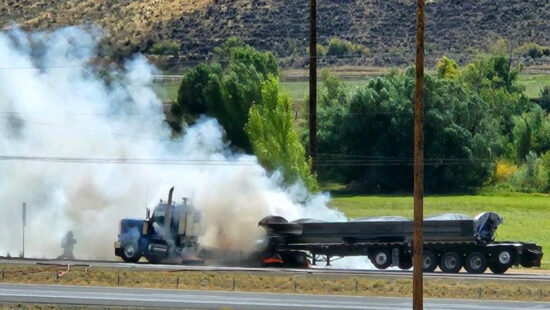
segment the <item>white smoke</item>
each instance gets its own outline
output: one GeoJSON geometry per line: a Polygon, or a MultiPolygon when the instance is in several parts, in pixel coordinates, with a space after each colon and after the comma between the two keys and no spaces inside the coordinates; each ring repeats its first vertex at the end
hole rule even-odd
{"type": "Polygon", "coordinates": [[[268,215],[280,215],[290,220],[305,217],[327,220],[346,220],[341,213],[328,207],[329,196],[325,194],[311,195],[299,184],[283,186],[279,175],[266,172],[257,162],[256,157],[230,151],[222,129],[215,119],[203,118],[179,139],[172,139],[170,130],[164,122],[162,103],[152,90],[152,75],[156,70],[141,56],[137,56],[122,69],[112,69],[110,82],[100,79],[93,69],[95,47],[99,37],[94,33],[77,27],[69,27],[52,32],[26,33],[16,29],[0,34],[0,155],[34,157],[34,160],[0,160],[0,197],[2,212],[0,223],[0,255],[9,252],[16,255],[21,251],[21,203],[26,202],[28,206],[28,218],[26,232],[26,255],[32,257],[55,257],[61,253],[60,243],[66,232],[73,229],[76,240],[75,257],[90,259],[114,259],[113,247],[119,228],[119,220],[125,217],[144,218],[146,205],[153,207],[161,198],[165,199],[169,187],[175,186],[175,197],[190,197],[203,212],[208,224],[207,233],[200,241],[207,246],[225,246],[248,250],[262,234],[257,221],[268,215]],[[106,163],[106,159],[147,159],[137,164],[106,163]],[[74,163],[54,161],[51,157],[74,158],[74,163]],[[177,161],[177,165],[162,164],[165,160],[177,161]]]}

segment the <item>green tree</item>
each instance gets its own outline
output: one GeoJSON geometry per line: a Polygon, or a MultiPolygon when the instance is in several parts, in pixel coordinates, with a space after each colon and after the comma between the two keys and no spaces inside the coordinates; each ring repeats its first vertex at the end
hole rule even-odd
{"type": "Polygon", "coordinates": [[[261,101],[261,84],[263,80],[262,75],[256,71],[252,65],[246,65],[243,63],[232,63],[220,78],[215,79],[207,90],[207,94],[209,105],[209,110],[208,114],[217,118],[226,131],[228,138],[234,146],[241,148],[246,151],[250,151],[250,143],[244,129],[246,123],[248,118],[248,111],[252,105],[261,101]]]}
{"type": "Polygon", "coordinates": [[[184,76],[178,90],[177,104],[172,105],[172,113],[180,117],[185,114],[195,116],[207,113],[209,106],[206,95],[205,90],[210,82],[220,76],[222,72],[221,67],[217,64],[210,65],[206,64],[200,64],[189,70],[184,76]]]}
{"type": "Polygon", "coordinates": [[[522,117],[516,116],[514,119],[514,125],[513,132],[514,142],[516,153],[516,159],[521,162],[526,156],[528,154],[531,147],[531,134],[530,129],[528,125],[522,117]]]}
{"type": "Polygon", "coordinates": [[[437,74],[439,78],[455,79],[458,75],[458,65],[455,60],[450,59],[445,56],[443,56],[443,58],[438,62],[437,67],[437,74]]]}
{"type": "MultiPolygon", "coordinates": [[[[364,190],[386,192],[411,190],[412,178],[413,104],[414,82],[413,73],[411,69],[405,74],[398,74],[386,77],[370,79],[365,86],[358,88],[351,96],[350,102],[321,108],[319,116],[319,154],[335,154],[323,157],[320,163],[327,163],[328,167],[323,166],[321,178],[336,178],[342,181],[354,183],[364,190]]],[[[493,149],[499,144],[498,135],[495,131],[489,115],[489,106],[476,93],[469,90],[457,81],[428,76],[426,78],[425,92],[426,122],[425,130],[426,178],[425,184],[428,191],[443,192],[476,189],[491,175],[494,163],[493,149]]]]}
{"type": "Polygon", "coordinates": [[[542,89],[541,89],[539,97],[539,101],[538,103],[540,107],[548,113],[550,113],[550,86],[546,86],[542,89]]]}
{"type": "Polygon", "coordinates": [[[227,137],[233,145],[246,151],[251,151],[250,143],[244,129],[248,116],[248,111],[253,104],[261,102],[261,83],[271,74],[278,75],[278,66],[276,58],[270,53],[262,53],[247,45],[241,39],[231,38],[220,47],[215,49],[215,59],[220,63],[209,64],[201,64],[188,71],[185,75],[178,91],[178,101],[172,105],[170,124],[174,130],[179,131],[183,127],[182,123],[193,123],[202,113],[216,118],[226,131],[227,137]]]}
{"type": "Polygon", "coordinates": [[[538,105],[533,105],[531,111],[513,117],[514,126],[513,131],[513,140],[516,151],[516,159],[519,163],[525,159],[529,152],[533,151],[537,154],[541,154],[549,150],[550,150],[550,119],[544,111],[538,105]]]}
{"type": "Polygon", "coordinates": [[[546,176],[546,190],[550,190],[550,151],[546,151],[541,157],[541,161],[542,167],[546,176]]]}
{"type": "Polygon", "coordinates": [[[320,102],[322,106],[332,105],[339,103],[347,102],[348,91],[346,85],[336,76],[329,71],[325,69],[321,71],[322,89],[321,87],[320,102]]]}
{"type": "Polygon", "coordinates": [[[489,104],[490,113],[493,120],[493,126],[499,131],[500,135],[497,139],[501,141],[501,147],[494,150],[496,155],[508,157],[509,159],[516,158],[516,153],[513,146],[514,142],[513,130],[514,124],[513,120],[515,115],[516,116],[529,111],[533,105],[523,92],[524,88],[519,85],[518,80],[519,69],[512,66],[511,61],[507,56],[501,55],[486,57],[480,57],[468,65],[461,73],[459,77],[465,88],[470,89],[478,93],[482,100],[489,104]]]}
{"type": "Polygon", "coordinates": [[[498,55],[497,56],[483,57],[477,59],[466,67],[461,76],[464,82],[470,87],[481,92],[482,89],[490,89],[494,90],[503,89],[510,93],[520,93],[524,90],[518,83],[519,69],[512,66],[511,60],[508,56],[498,55]]]}
{"type": "Polygon", "coordinates": [[[294,125],[293,115],[290,100],[287,94],[281,94],[279,87],[279,81],[275,76],[271,75],[262,84],[262,102],[251,107],[249,111],[249,119],[246,125],[246,131],[251,142],[254,152],[263,166],[272,171],[277,169],[281,171],[286,181],[291,183],[295,182],[299,179],[302,180],[307,188],[312,191],[319,190],[315,176],[311,170],[311,159],[306,157],[304,148],[300,141],[298,132],[294,125]]]}
{"type": "Polygon", "coordinates": [[[214,48],[214,61],[221,63],[224,67],[228,67],[232,63],[241,63],[254,66],[255,70],[262,74],[264,80],[269,74],[278,75],[278,62],[275,56],[270,52],[260,52],[249,45],[245,44],[240,38],[235,37],[231,37],[220,47],[214,48]]]}

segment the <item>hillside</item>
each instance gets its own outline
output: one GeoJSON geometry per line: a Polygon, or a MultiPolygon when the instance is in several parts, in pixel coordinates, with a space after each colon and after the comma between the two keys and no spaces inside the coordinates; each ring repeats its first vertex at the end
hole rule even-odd
{"type": "MultiPolygon", "coordinates": [[[[69,24],[78,24],[92,22],[103,26],[108,35],[106,41],[111,48],[146,51],[154,42],[164,39],[177,40],[181,43],[181,54],[186,60],[200,59],[229,36],[238,36],[254,46],[263,50],[272,50],[280,57],[292,56],[291,63],[303,64],[308,44],[308,1],[286,0],[121,0],[104,1],[91,0],[4,0],[0,5],[3,27],[14,21],[21,24],[24,28],[47,29],[69,24]]],[[[482,49],[499,38],[506,38],[516,45],[527,42],[534,42],[544,45],[550,45],[550,0],[466,0],[462,1],[446,0],[436,0],[428,3],[427,12],[426,46],[428,54],[460,54],[454,57],[459,58],[473,49],[482,49]]],[[[338,37],[362,44],[370,48],[372,55],[368,62],[379,65],[390,63],[397,64],[409,61],[414,48],[415,32],[415,0],[318,0],[319,42],[324,43],[331,37],[338,37]]]]}

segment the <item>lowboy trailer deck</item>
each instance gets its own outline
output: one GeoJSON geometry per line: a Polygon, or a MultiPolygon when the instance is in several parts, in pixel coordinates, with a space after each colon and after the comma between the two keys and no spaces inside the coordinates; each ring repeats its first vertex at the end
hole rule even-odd
{"type": "MultiPolygon", "coordinates": [[[[277,264],[296,266],[307,266],[310,261],[314,264],[323,260],[329,265],[334,258],[349,256],[367,256],[373,265],[379,269],[385,269],[391,266],[407,269],[412,268],[412,253],[413,221],[400,217],[384,217],[365,219],[347,222],[324,222],[316,220],[306,219],[289,222],[284,218],[276,216],[268,216],[258,223],[267,231],[268,249],[268,257],[264,261],[266,265],[277,264]]],[[[424,251],[423,268],[426,272],[433,272],[438,266],[443,272],[452,273],[458,272],[464,267],[468,273],[484,273],[488,267],[493,273],[503,273],[513,266],[533,267],[540,266],[543,253],[541,247],[533,243],[522,242],[494,241],[497,227],[504,221],[499,215],[493,212],[485,212],[474,218],[457,214],[447,214],[426,219],[423,224],[424,251]]]]}

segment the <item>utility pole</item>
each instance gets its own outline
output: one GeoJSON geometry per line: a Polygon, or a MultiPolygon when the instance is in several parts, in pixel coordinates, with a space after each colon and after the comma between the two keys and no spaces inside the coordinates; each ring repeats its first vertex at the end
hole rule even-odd
{"type": "Polygon", "coordinates": [[[416,70],[414,116],[414,206],[413,251],[413,310],[423,310],[423,222],[423,204],[424,190],[423,186],[424,176],[424,156],[423,133],[424,111],[423,101],[424,75],[424,39],[425,17],[425,0],[417,0],[416,63],[416,70]]]}
{"type": "Polygon", "coordinates": [[[316,0],[310,0],[310,32],[309,65],[310,72],[309,75],[309,152],[312,159],[314,172],[317,168],[317,149],[316,145],[317,129],[316,119],[317,117],[316,113],[317,91],[317,53],[316,49],[317,43],[316,26],[316,0]]]}
{"type": "Polygon", "coordinates": [[[22,256],[24,259],[25,255],[25,235],[26,217],[26,203],[23,203],[22,208],[22,256]]]}

